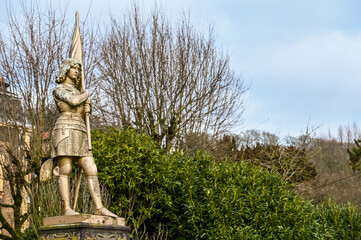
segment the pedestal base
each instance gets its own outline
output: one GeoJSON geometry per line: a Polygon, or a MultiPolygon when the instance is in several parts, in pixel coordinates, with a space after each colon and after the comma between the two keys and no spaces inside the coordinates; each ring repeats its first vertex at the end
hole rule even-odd
{"type": "Polygon", "coordinates": [[[102,240],[128,240],[130,228],[124,225],[124,218],[114,218],[94,215],[82,214],[81,215],[63,216],[44,218],[44,226],[40,227],[41,240],[50,240],[48,239],[57,240],[93,240],[97,239],[102,240]]]}

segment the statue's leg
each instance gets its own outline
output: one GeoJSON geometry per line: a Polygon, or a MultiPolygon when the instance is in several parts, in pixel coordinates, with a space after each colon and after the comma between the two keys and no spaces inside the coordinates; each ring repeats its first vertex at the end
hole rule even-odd
{"type": "Polygon", "coordinates": [[[79,213],[74,211],[70,206],[70,187],[69,176],[72,170],[72,159],[71,157],[67,157],[63,156],[65,157],[58,157],[59,175],[58,179],[59,185],[59,189],[62,201],[63,201],[63,214],[66,215],[78,215],[79,213]]]}
{"type": "Polygon", "coordinates": [[[105,208],[104,207],[101,200],[99,181],[97,175],[97,168],[95,164],[94,159],[92,155],[86,157],[82,157],[79,159],[79,163],[83,169],[85,173],[86,174],[88,187],[96,208],[95,214],[98,215],[108,216],[115,217],[119,217],[105,208]]]}

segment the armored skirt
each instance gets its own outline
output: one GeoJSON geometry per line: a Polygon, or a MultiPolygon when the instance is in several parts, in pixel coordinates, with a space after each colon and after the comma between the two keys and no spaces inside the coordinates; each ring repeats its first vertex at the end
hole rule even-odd
{"type": "Polygon", "coordinates": [[[75,156],[82,157],[88,155],[88,146],[86,130],[85,122],[84,121],[80,114],[75,113],[63,112],[57,120],[52,134],[52,150],[51,155],[53,159],[60,156],[75,156]]]}

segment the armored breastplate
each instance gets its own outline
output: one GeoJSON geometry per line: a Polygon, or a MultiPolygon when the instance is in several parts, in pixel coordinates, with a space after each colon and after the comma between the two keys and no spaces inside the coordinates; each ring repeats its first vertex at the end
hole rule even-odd
{"type": "Polygon", "coordinates": [[[70,104],[63,100],[60,99],[63,98],[74,98],[81,93],[78,89],[61,84],[59,84],[54,90],[54,97],[58,111],[61,113],[68,112],[73,113],[77,113],[81,115],[85,114],[84,113],[84,104],[82,104],[75,106],[71,106],[70,104]],[[61,98],[60,98],[56,96],[61,96],[61,98]]]}

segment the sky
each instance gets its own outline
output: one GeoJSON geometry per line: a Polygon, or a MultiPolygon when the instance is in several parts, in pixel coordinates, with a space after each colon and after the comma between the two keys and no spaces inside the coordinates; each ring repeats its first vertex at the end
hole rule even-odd
{"type": "MultiPolygon", "coordinates": [[[[162,7],[168,16],[174,20],[184,11],[190,14],[191,24],[203,31],[209,24],[213,24],[217,45],[232,56],[230,64],[233,70],[243,78],[250,88],[246,95],[246,108],[243,121],[238,124],[236,132],[253,129],[274,133],[280,136],[296,136],[305,132],[307,127],[318,128],[317,132],[321,134],[330,131],[336,134],[338,127],[361,123],[361,53],[361,1],[357,0],[194,0],[134,0],[145,11],[151,10],[155,2],[162,7]]],[[[120,16],[128,9],[132,2],[128,0],[68,0],[67,11],[69,18],[74,19],[74,13],[78,10],[81,18],[88,13],[100,20],[106,19],[110,12],[116,16],[120,16]]],[[[9,0],[0,0],[0,21],[6,14],[6,4],[9,0]]],[[[52,5],[65,7],[67,1],[53,0],[52,5]]],[[[16,1],[11,1],[15,10],[19,9],[16,1]]],[[[46,4],[46,0],[40,0],[41,4],[46,4]]]]}

